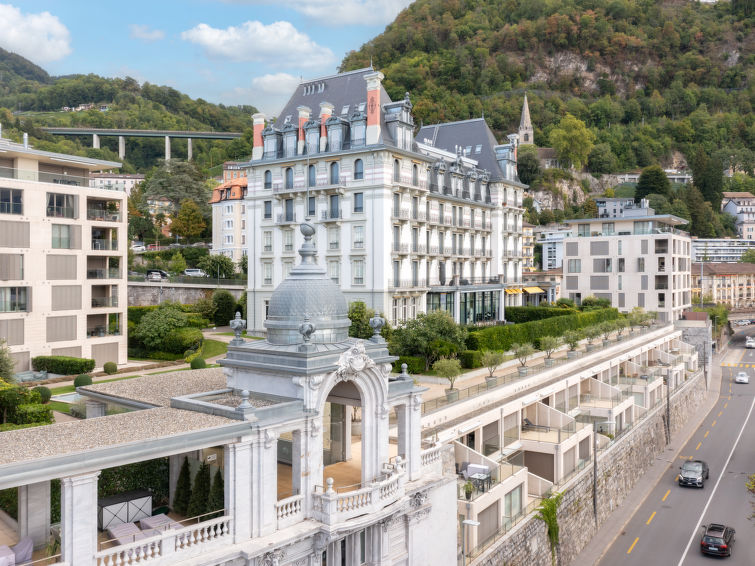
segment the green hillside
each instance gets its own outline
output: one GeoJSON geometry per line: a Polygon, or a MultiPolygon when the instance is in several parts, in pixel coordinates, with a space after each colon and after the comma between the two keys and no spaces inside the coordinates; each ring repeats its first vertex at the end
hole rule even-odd
{"type": "MultiPolygon", "coordinates": [[[[52,78],[45,71],[18,55],[0,49],[0,121],[3,125],[3,136],[20,141],[23,132],[29,132],[31,143],[37,148],[118,161],[117,138],[102,137],[100,150],[91,149],[91,135],[78,138],[54,136],[42,132],[39,128],[45,126],[183,130],[207,131],[211,130],[245,132],[241,139],[229,141],[193,140],[194,159],[199,168],[218,174],[218,165],[227,160],[247,159],[251,153],[252,127],[251,115],[257,111],[253,106],[228,106],[212,104],[201,99],[193,99],[170,87],[139,83],[131,78],[104,78],[91,74],[52,78]],[[84,103],[95,103],[95,109],[81,112],[62,112],[64,106],[74,107],[84,103]],[[99,105],[107,105],[108,111],[100,112],[99,105]]],[[[157,138],[128,138],[124,171],[148,172],[164,155],[164,140],[157,138]]],[[[186,140],[171,140],[173,157],[186,156],[186,140]]]]}
{"type": "Polygon", "coordinates": [[[427,124],[484,115],[499,136],[517,130],[524,91],[527,91],[537,145],[550,146],[550,132],[567,112],[584,121],[596,136],[595,144],[601,146],[600,162],[613,164],[622,171],[667,162],[675,149],[690,159],[701,148],[724,165],[752,172],[754,164],[755,133],[753,72],[755,64],[752,0],[738,0],[709,5],[679,0],[417,0],[378,36],[344,58],[342,71],[373,65],[385,73],[385,87],[394,99],[411,92],[415,117],[427,124]]]}

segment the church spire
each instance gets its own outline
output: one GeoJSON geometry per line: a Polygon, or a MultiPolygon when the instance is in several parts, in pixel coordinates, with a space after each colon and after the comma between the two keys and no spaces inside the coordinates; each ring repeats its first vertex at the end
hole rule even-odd
{"type": "Polygon", "coordinates": [[[521,145],[534,144],[534,130],[531,121],[526,92],[525,91],[519,128],[519,144],[521,145]]]}

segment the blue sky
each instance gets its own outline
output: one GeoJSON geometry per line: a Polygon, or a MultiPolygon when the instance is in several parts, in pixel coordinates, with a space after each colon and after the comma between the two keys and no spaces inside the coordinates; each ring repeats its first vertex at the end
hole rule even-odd
{"type": "Polygon", "coordinates": [[[334,73],[346,52],[355,49],[382,31],[411,0],[139,0],[93,2],[89,0],[0,0],[0,47],[21,54],[54,75],[94,73],[105,77],[130,76],[139,81],[171,86],[195,98],[226,104],[251,104],[270,114],[278,112],[301,77],[310,78],[334,73]]]}

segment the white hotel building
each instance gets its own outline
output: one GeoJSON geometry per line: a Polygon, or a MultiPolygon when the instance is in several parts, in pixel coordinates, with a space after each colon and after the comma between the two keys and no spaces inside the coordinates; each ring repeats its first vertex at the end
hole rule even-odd
{"type": "Polygon", "coordinates": [[[126,191],[90,187],[90,171],[121,167],[118,163],[43,151],[5,139],[0,139],[0,339],[6,339],[17,373],[31,369],[31,358],[42,355],[56,355],[93,358],[99,368],[107,362],[125,363],[127,358],[126,322],[127,292],[126,266],[127,264],[126,191]]]}
{"type": "Polygon", "coordinates": [[[509,144],[499,146],[483,118],[425,127],[415,136],[409,96],[393,103],[380,83],[384,75],[369,68],[301,83],[275,122],[266,124],[264,114],[255,114],[254,147],[247,175],[246,219],[249,262],[248,315],[250,329],[262,330],[272,292],[293,268],[295,252],[301,241],[294,227],[306,217],[317,227],[318,262],[340,286],[348,302],[363,301],[394,324],[428,310],[446,309],[458,322],[469,323],[504,319],[504,305],[521,305],[523,184],[517,181],[515,155],[517,135],[509,136],[509,144]]]}

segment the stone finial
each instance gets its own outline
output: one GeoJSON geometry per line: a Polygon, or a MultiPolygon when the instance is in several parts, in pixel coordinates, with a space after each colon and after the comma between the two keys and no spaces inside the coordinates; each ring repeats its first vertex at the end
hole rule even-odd
{"type": "Polygon", "coordinates": [[[369,319],[369,324],[373,331],[373,335],[370,340],[374,342],[385,342],[381,335],[381,331],[385,324],[385,319],[377,315],[369,319]]]}
{"type": "Polygon", "coordinates": [[[241,394],[242,402],[239,404],[238,409],[243,410],[253,408],[249,400],[250,398],[250,392],[247,390],[242,390],[241,394]]]}
{"type": "Polygon", "coordinates": [[[334,494],[335,493],[333,487],[334,483],[334,479],[332,477],[328,477],[326,480],[327,490],[326,488],[326,493],[330,494],[334,494]]]}
{"type": "Polygon", "coordinates": [[[408,381],[412,380],[411,376],[408,373],[408,366],[406,363],[402,363],[401,366],[401,372],[398,377],[398,379],[404,381],[408,381]]]}
{"type": "Polygon", "coordinates": [[[312,239],[316,231],[314,226],[308,222],[305,222],[300,225],[300,230],[305,240],[299,251],[299,253],[302,259],[301,264],[305,265],[314,263],[313,259],[316,252],[315,246],[312,242],[312,239]]]}
{"type": "Polygon", "coordinates": [[[235,337],[230,341],[229,345],[233,346],[237,346],[241,345],[245,342],[242,337],[242,333],[246,326],[246,320],[241,318],[241,313],[236,312],[234,319],[230,321],[230,328],[235,332],[235,337]]]}
{"type": "Polygon", "coordinates": [[[299,331],[303,338],[305,344],[310,342],[312,334],[316,331],[316,327],[310,320],[308,315],[304,317],[304,321],[299,327],[299,331]]]}

